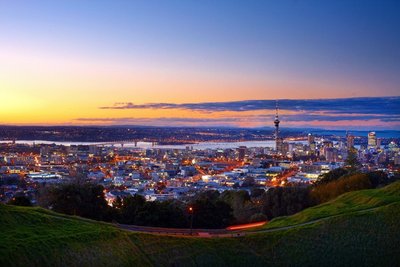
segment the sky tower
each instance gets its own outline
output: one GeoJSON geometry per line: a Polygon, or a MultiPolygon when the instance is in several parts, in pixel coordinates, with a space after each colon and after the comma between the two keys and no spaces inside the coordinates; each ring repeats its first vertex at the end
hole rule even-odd
{"type": "Polygon", "coordinates": [[[278,117],[278,101],[276,101],[276,114],[274,122],[275,128],[275,139],[277,140],[279,137],[279,125],[280,121],[278,117]]]}
{"type": "Polygon", "coordinates": [[[275,128],[275,142],[276,144],[275,148],[277,152],[282,153],[283,151],[283,139],[279,137],[279,126],[280,122],[278,114],[278,101],[276,101],[276,114],[274,122],[275,128]]]}

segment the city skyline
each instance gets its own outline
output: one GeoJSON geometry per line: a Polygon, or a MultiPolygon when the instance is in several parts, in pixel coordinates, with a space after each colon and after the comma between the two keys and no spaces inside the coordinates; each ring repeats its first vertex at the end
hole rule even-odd
{"type": "Polygon", "coordinates": [[[150,125],[259,127],[272,125],[274,110],[269,107],[269,101],[282,101],[282,127],[305,127],[338,129],[400,129],[399,105],[400,35],[398,31],[400,4],[394,1],[354,1],[323,3],[318,1],[234,2],[172,2],[143,1],[114,3],[103,1],[94,4],[71,1],[42,1],[40,5],[26,1],[0,3],[0,89],[0,125],[150,125]],[[318,99],[325,99],[332,106],[327,109],[318,99]],[[361,97],[367,97],[364,104],[357,103],[361,97]],[[310,109],[310,104],[318,104],[319,109],[310,109]]]}

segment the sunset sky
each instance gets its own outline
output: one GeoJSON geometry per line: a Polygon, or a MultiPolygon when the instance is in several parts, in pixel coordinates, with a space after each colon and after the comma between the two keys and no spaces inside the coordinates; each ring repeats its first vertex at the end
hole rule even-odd
{"type": "Polygon", "coordinates": [[[313,127],[355,129],[400,129],[400,0],[321,1],[317,0],[255,1],[27,1],[0,1],[0,124],[27,125],[162,125],[233,126],[248,127],[271,126],[274,114],[275,99],[298,99],[302,101],[280,100],[282,127],[313,127]]]}

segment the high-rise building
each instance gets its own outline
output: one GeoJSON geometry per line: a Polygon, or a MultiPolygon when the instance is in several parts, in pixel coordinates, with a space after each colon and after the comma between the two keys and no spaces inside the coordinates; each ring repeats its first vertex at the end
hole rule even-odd
{"type": "Polygon", "coordinates": [[[315,142],[315,138],[310,132],[308,135],[308,140],[309,150],[311,154],[315,154],[316,145],[315,142]]]}
{"type": "Polygon", "coordinates": [[[354,146],[354,136],[350,134],[347,134],[347,150],[349,150],[353,148],[354,146]]]}
{"type": "Polygon", "coordinates": [[[283,145],[284,147],[283,139],[281,138],[277,138],[276,141],[276,150],[279,152],[283,153],[283,145]]]}
{"type": "Polygon", "coordinates": [[[368,135],[368,148],[376,148],[377,144],[377,140],[376,133],[374,132],[369,132],[368,135]]]}
{"type": "Polygon", "coordinates": [[[310,145],[314,143],[315,141],[315,140],[314,136],[310,133],[308,135],[308,144],[310,145]]]}
{"type": "Polygon", "coordinates": [[[393,141],[389,143],[388,148],[389,146],[389,151],[392,152],[399,152],[400,150],[398,145],[393,141]]]}
{"type": "Polygon", "coordinates": [[[378,137],[377,142],[376,148],[379,149],[381,148],[382,140],[383,139],[379,138],[378,137]]]}
{"type": "Polygon", "coordinates": [[[333,142],[329,140],[324,140],[323,143],[323,147],[333,147],[333,142]]]}
{"type": "Polygon", "coordinates": [[[400,154],[398,154],[394,156],[394,165],[400,165],[400,154]]]}
{"type": "Polygon", "coordinates": [[[289,151],[289,144],[287,142],[283,142],[283,141],[282,137],[281,140],[282,144],[281,145],[280,144],[281,148],[280,152],[284,155],[286,155],[289,151]]]}
{"type": "Polygon", "coordinates": [[[40,155],[43,156],[49,156],[51,152],[50,146],[46,145],[42,145],[40,148],[40,155]]]}
{"type": "Polygon", "coordinates": [[[315,143],[311,143],[310,146],[310,152],[311,154],[315,154],[316,150],[316,143],[314,142],[315,143]]]}
{"type": "Polygon", "coordinates": [[[337,149],[332,147],[329,147],[324,150],[325,157],[327,162],[336,162],[338,159],[338,153],[337,149]]]}
{"type": "Polygon", "coordinates": [[[242,161],[244,160],[246,153],[247,147],[245,146],[240,146],[238,149],[238,159],[242,161]]]}

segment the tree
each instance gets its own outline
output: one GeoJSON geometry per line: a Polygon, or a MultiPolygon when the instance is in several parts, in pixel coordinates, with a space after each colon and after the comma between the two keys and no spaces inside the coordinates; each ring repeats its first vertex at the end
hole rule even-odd
{"type": "Polygon", "coordinates": [[[342,168],[336,168],[338,169],[331,170],[331,171],[320,176],[315,183],[315,185],[325,184],[330,182],[333,181],[337,180],[343,176],[349,173],[350,172],[346,169],[342,168]]]}
{"type": "Polygon", "coordinates": [[[109,220],[108,216],[110,207],[108,206],[104,196],[103,187],[100,185],[95,185],[88,183],[81,184],[73,183],[64,184],[54,187],[49,190],[49,207],[55,211],[58,212],[70,215],[75,215],[97,220],[109,220]]]}
{"type": "Polygon", "coordinates": [[[21,196],[16,196],[11,199],[7,204],[11,205],[22,206],[32,206],[32,204],[30,200],[27,196],[23,195],[19,195],[21,196]]]}
{"type": "Polygon", "coordinates": [[[243,182],[242,187],[251,187],[255,185],[255,179],[252,177],[246,177],[243,182]]]}
{"type": "Polygon", "coordinates": [[[233,220],[232,210],[230,206],[226,202],[219,200],[214,202],[208,199],[199,199],[190,204],[193,208],[193,217],[194,215],[193,226],[195,228],[224,228],[228,226],[233,220]]]}
{"type": "Polygon", "coordinates": [[[345,167],[349,172],[350,173],[354,173],[358,171],[360,167],[360,162],[358,161],[357,152],[354,148],[350,148],[348,151],[348,155],[345,161],[345,167]]]}
{"type": "Polygon", "coordinates": [[[163,201],[163,202],[158,201],[146,202],[143,196],[137,194],[124,198],[121,209],[120,222],[127,224],[131,224],[148,226],[163,227],[172,227],[176,228],[187,227],[187,216],[186,216],[183,204],[174,200],[163,201]]]}
{"type": "Polygon", "coordinates": [[[317,203],[323,203],[332,199],[344,193],[359,190],[365,189],[372,188],[372,184],[367,174],[357,173],[359,174],[355,174],[348,176],[343,176],[339,179],[330,182],[325,184],[320,184],[314,187],[311,192],[311,198],[317,203]]]}
{"type": "Polygon", "coordinates": [[[255,205],[251,200],[248,191],[244,190],[235,191],[233,190],[226,190],[221,194],[219,199],[229,204],[233,211],[233,215],[236,221],[235,223],[246,223],[250,221],[250,217],[254,214],[260,211],[260,208],[255,205]]]}
{"type": "Polygon", "coordinates": [[[375,188],[381,185],[386,185],[389,181],[390,183],[390,179],[389,179],[387,174],[382,171],[375,171],[367,174],[368,177],[373,187],[375,188]]]}
{"type": "Polygon", "coordinates": [[[262,197],[262,196],[265,192],[266,191],[262,188],[252,188],[251,191],[251,198],[254,198],[252,199],[257,198],[262,197]]]}
{"type": "Polygon", "coordinates": [[[262,213],[266,215],[269,220],[276,217],[281,216],[291,215],[300,211],[313,205],[313,203],[310,197],[309,190],[308,188],[300,187],[277,187],[275,188],[270,188],[264,195],[262,201],[262,213]]]}
{"type": "Polygon", "coordinates": [[[219,198],[220,199],[232,205],[235,202],[239,202],[237,203],[242,204],[246,202],[246,201],[250,201],[250,197],[249,193],[245,190],[237,190],[239,191],[231,190],[227,190],[223,192],[222,193],[219,198]]]}
{"type": "Polygon", "coordinates": [[[136,194],[133,196],[129,196],[123,199],[121,210],[121,220],[123,223],[132,224],[136,224],[136,218],[140,210],[142,210],[145,203],[146,202],[144,197],[140,195],[136,194]]]}
{"type": "Polygon", "coordinates": [[[113,208],[118,209],[120,210],[122,207],[122,200],[118,195],[117,197],[112,203],[113,208]]]}
{"type": "Polygon", "coordinates": [[[216,201],[219,198],[220,194],[217,190],[205,190],[207,191],[203,191],[195,195],[197,196],[194,197],[195,201],[197,199],[207,199],[212,201],[216,201]]]}
{"type": "Polygon", "coordinates": [[[250,218],[250,222],[262,222],[267,220],[268,219],[266,215],[262,213],[255,213],[257,214],[253,214],[250,218]]]}

